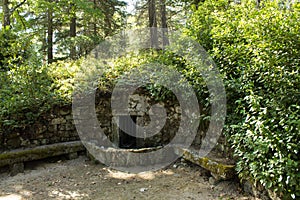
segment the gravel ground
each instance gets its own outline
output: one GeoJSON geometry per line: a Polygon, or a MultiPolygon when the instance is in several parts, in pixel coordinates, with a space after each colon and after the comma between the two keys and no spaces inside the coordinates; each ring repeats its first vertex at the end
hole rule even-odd
{"type": "Polygon", "coordinates": [[[6,172],[0,174],[0,200],[26,200],[71,199],[132,200],[134,199],[169,200],[177,199],[182,200],[202,200],[223,199],[252,200],[253,198],[244,194],[236,182],[226,181],[221,182],[216,185],[209,184],[209,174],[203,169],[195,165],[181,161],[177,161],[165,169],[153,172],[147,172],[136,174],[130,174],[117,171],[100,164],[95,164],[90,161],[83,155],[78,158],[73,160],[57,160],[50,162],[34,162],[26,165],[26,169],[24,173],[20,173],[12,177],[6,172]]]}

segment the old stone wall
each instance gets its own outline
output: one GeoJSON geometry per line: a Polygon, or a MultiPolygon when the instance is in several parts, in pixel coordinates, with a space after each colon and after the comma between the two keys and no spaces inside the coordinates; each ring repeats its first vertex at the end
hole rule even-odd
{"type": "MultiPolygon", "coordinates": [[[[80,140],[74,124],[72,112],[72,105],[58,107],[57,106],[53,108],[47,113],[41,116],[38,121],[31,125],[22,129],[4,130],[0,130],[0,151],[37,146],[56,143],[80,140]]],[[[181,118],[181,110],[177,101],[156,101],[148,95],[144,95],[143,93],[137,93],[129,97],[129,112],[139,126],[147,126],[154,118],[159,125],[159,122],[164,120],[154,116],[158,113],[155,113],[155,109],[165,108],[166,115],[161,118],[165,118],[165,124],[161,130],[155,136],[136,139],[135,148],[161,146],[168,144],[174,137],[178,130],[181,118]],[[154,105],[154,109],[150,109],[154,105]]],[[[96,93],[95,105],[96,113],[101,127],[107,136],[116,146],[120,146],[120,131],[116,123],[116,121],[120,120],[122,115],[120,113],[113,116],[110,102],[110,94],[96,93]]],[[[198,132],[193,144],[194,146],[198,146],[201,144],[201,140],[204,136],[206,125],[200,124],[198,132]]],[[[221,138],[217,146],[222,152],[226,147],[224,138],[221,138]]]]}
{"type": "Polygon", "coordinates": [[[18,128],[6,130],[0,130],[0,152],[2,151],[15,149],[22,148],[32,147],[49,144],[79,140],[73,121],[71,106],[63,106],[59,107],[57,106],[53,108],[49,111],[50,112],[42,114],[36,122],[23,128],[18,128]]]}

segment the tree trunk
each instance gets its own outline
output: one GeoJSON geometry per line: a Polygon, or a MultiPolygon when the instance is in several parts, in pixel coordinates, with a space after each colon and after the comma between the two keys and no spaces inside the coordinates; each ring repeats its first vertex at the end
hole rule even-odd
{"type": "MultiPolygon", "coordinates": [[[[94,19],[95,21],[93,25],[93,30],[94,36],[97,36],[98,34],[97,26],[96,19],[94,19]]],[[[94,51],[94,58],[98,59],[98,50],[97,47],[94,51]]],[[[95,11],[97,8],[97,4],[96,0],[94,0],[94,7],[95,11]]]]}
{"type": "Polygon", "coordinates": [[[260,4],[261,0],[256,0],[256,4],[257,8],[260,8],[260,4]]]}
{"type": "Polygon", "coordinates": [[[155,0],[148,0],[148,12],[149,18],[150,36],[150,42],[151,48],[158,48],[158,42],[157,29],[156,12],[156,7],[155,0]]]}
{"type": "MultiPolygon", "coordinates": [[[[70,25],[70,37],[74,39],[76,36],[76,15],[74,9],[74,4],[72,4],[71,7],[71,16],[72,14],[70,25]]],[[[73,40],[70,48],[70,57],[71,59],[75,59],[76,57],[76,46],[73,40]]]]}
{"type": "MultiPolygon", "coordinates": [[[[97,26],[96,19],[94,19],[93,28],[94,36],[98,35],[97,34],[97,26]]],[[[94,5],[94,9],[96,10],[97,8],[97,4],[96,0],[93,1],[94,5]]]]}
{"type": "Polygon", "coordinates": [[[167,18],[166,13],[166,7],[165,0],[160,0],[160,4],[161,18],[162,31],[163,43],[163,47],[167,46],[168,44],[169,46],[169,41],[167,36],[168,34],[167,18]]]}
{"type": "MultiPolygon", "coordinates": [[[[51,7],[49,7],[48,10],[47,17],[48,25],[47,44],[48,42],[47,47],[48,63],[52,63],[53,61],[53,11],[51,7]]],[[[51,0],[48,1],[51,2],[51,0]]]]}
{"type": "Polygon", "coordinates": [[[10,13],[9,4],[9,0],[3,0],[3,21],[2,19],[3,28],[7,27],[5,26],[10,26],[10,13]]]}
{"type": "Polygon", "coordinates": [[[43,56],[43,64],[46,64],[47,62],[47,30],[43,30],[42,45],[41,51],[43,56]]]}
{"type": "MultiPolygon", "coordinates": [[[[71,18],[70,29],[70,36],[71,38],[75,38],[76,36],[76,18],[74,17],[71,18]]],[[[76,46],[73,40],[70,48],[70,55],[71,59],[75,59],[76,57],[76,46]]]]}

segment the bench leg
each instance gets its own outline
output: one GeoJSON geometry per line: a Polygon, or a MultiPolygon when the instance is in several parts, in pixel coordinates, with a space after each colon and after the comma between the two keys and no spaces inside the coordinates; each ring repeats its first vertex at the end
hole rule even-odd
{"type": "Polygon", "coordinates": [[[69,153],[67,156],[67,157],[69,160],[78,158],[78,153],[76,152],[71,152],[73,153],[69,153]]]}
{"type": "Polygon", "coordinates": [[[22,162],[18,163],[15,163],[11,165],[10,166],[10,175],[13,176],[17,175],[19,173],[23,173],[24,171],[24,163],[22,162]]]}

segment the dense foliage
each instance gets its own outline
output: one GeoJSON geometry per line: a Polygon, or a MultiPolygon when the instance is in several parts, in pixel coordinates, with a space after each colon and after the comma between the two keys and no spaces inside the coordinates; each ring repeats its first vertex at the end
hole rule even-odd
{"type": "Polygon", "coordinates": [[[20,65],[11,65],[9,71],[0,72],[0,108],[1,106],[0,115],[0,131],[3,130],[18,128],[24,128],[29,125],[35,123],[39,117],[49,111],[53,106],[71,104],[71,99],[73,88],[73,82],[74,72],[77,68],[77,62],[60,62],[49,65],[32,65],[32,63],[28,61],[20,65]]]}
{"type": "Polygon", "coordinates": [[[25,0],[21,1],[13,0],[0,1],[0,19],[1,17],[0,35],[0,131],[8,129],[21,128],[35,122],[41,114],[47,111],[56,104],[66,104],[71,102],[72,86],[72,79],[81,57],[87,55],[100,42],[120,29],[124,24],[122,18],[125,14],[122,8],[125,4],[123,1],[111,0],[104,2],[96,0],[92,1],[64,0],[55,1],[51,0],[25,0]]]}
{"type": "MultiPolygon", "coordinates": [[[[300,92],[300,77],[299,73],[300,63],[300,4],[287,5],[276,1],[263,1],[259,6],[253,1],[246,1],[239,4],[231,3],[226,0],[207,0],[203,2],[193,1],[194,12],[190,19],[186,33],[195,38],[208,52],[216,63],[220,71],[226,88],[228,113],[224,132],[233,148],[237,164],[237,172],[242,179],[250,179],[255,184],[261,184],[266,188],[272,190],[285,199],[295,199],[300,198],[300,92]]],[[[2,27],[0,34],[0,132],[9,129],[25,127],[35,122],[41,114],[45,113],[55,105],[71,104],[76,71],[79,70],[84,58],[96,44],[118,31],[122,24],[123,13],[120,9],[124,2],[119,1],[109,1],[104,6],[98,1],[59,1],[61,5],[52,10],[54,2],[49,0],[27,1],[20,4],[14,0],[10,0],[10,6],[10,26],[2,27]],[[52,29],[52,48],[48,47],[52,29]],[[72,24],[78,28],[73,35],[72,24]],[[48,27],[50,18],[52,26],[48,27]]],[[[208,122],[210,113],[209,94],[205,83],[197,69],[183,58],[171,52],[146,50],[135,54],[128,54],[115,60],[103,71],[96,84],[98,89],[105,91],[111,91],[121,75],[146,63],[157,63],[178,71],[191,84],[197,95],[203,111],[202,120],[208,122]]],[[[154,83],[145,85],[145,89],[158,100],[174,97],[168,89],[154,83]]],[[[158,71],[153,71],[153,76],[160,75],[158,71]]],[[[1,18],[5,15],[0,13],[1,18]]]]}
{"type": "Polygon", "coordinates": [[[228,4],[228,1],[220,0],[208,0],[200,4],[191,21],[190,32],[211,54],[223,75],[227,93],[228,103],[228,114],[225,132],[231,142],[238,162],[236,168],[241,178],[251,178],[254,183],[260,183],[267,188],[273,190],[286,199],[296,199],[300,197],[300,118],[300,77],[299,73],[300,65],[300,15],[299,4],[293,5],[292,9],[287,9],[276,2],[264,2],[258,10],[254,2],[243,2],[239,4],[228,4]]]}

